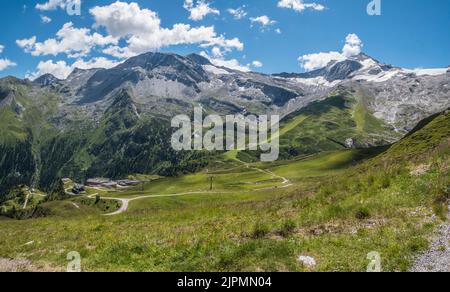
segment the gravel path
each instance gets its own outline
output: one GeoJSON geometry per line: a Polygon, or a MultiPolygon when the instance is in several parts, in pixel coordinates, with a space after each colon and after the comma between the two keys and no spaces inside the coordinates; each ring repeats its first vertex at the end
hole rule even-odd
{"type": "Polygon", "coordinates": [[[131,199],[113,198],[103,198],[101,199],[111,200],[115,200],[121,202],[121,207],[116,211],[112,213],[102,215],[105,216],[113,216],[121,214],[127,211],[128,209],[129,203],[131,200],[131,199]]]}
{"type": "MultiPolygon", "coordinates": [[[[191,195],[196,194],[225,194],[230,192],[224,192],[202,191],[196,192],[190,192],[180,193],[161,195],[153,195],[143,196],[132,198],[119,198],[105,197],[101,197],[101,199],[118,201],[121,203],[121,207],[116,211],[112,213],[107,214],[103,214],[103,216],[113,216],[121,214],[127,211],[129,207],[130,202],[143,199],[155,198],[170,197],[175,197],[191,195]]],[[[268,174],[274,178],[282,180],[282,186],[278,187],[273,187],[261,189],[256,189],[252,191],[259,191],[286,188],[292,186],[287,178],[278,175],[268,170],[264,170],[256,167],[252,169],[254,169],[263,173],[268,174]]],[[[248,168],[250,168],[249,164],[246,163],[237,159],[235,159],[245,165],[248,168]]],[[[92,195],[88,196],[88,198],[94,198],[99,194],[97,193],[92,195]]]]}
{"type": "MultiPolygon", "coordinates": [[[[429,250],[419,256],[410,272],[450,272],[450,220],[448,220],[439,227],[435,238],[429,250]]],[[[448,218],[450,218],[450,210],[448,218]]]]}

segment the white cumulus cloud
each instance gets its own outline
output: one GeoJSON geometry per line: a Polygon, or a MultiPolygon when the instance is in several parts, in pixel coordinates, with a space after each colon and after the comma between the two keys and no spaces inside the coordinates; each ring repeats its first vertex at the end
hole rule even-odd
{"type": "Polygon", "coordinates": [[[345,57],[349,57],[354,56],[360,54],[362,50],[363,44],[361,40],[357,35],[353,33],[354,34],[349,34],[346,38],[346,40],[342,53],[345,57]]]}
{"type": "Polygon", "coordinates": [[[64,9],[68,6],[66,5],[74,4],[79,5],[81,4],[81,0],[48,0],[47,2],[41,3],[36,4],[35,8],[42,11],[56,10],[58,8],[64,9]]]}
{"type": "Polygon", "coordinates": [[[191,45],[196,44],[202,47],[209,47],[218,46],[228,50],[236,49],[241,51],[245,45],[237,38],[227,39],[222,35],[218,35],[213,26],[204,27],[206,26],[192,27],[187,24],[177,23],[171,28],[165,28],[161,26],[161,21],[158,15],[154,12],[148,9],[141,9],[137,3],[127,3],[119,1],[107,6],[98,6],[91,9],[90,12],[93,16],[95,21],[94,28],[104,27],[111,36],[120,38],[125,40],[127,44],[125,47],[113,46],[106,48],[103,52],[119,58],[130,57],[147,51],[161,49],[159,48],[176,45],[191,45]]]}
{"type": "Polygon", "coordinates": [[[259,68],[263,67],[263,63],[260,61],[256,60],[252,62],[252,66],[256,68],[259,68]]]}
{"type": "Polygon", "coordinates": [[[325,67],[332,61],[342,61],[350,57],[360,54],[362,51],[363,43],[360,39],[356,34],[349,34],[346,38],[345,44],[341,52],[334,51],[317,53],[304,55],[298,58],[301,64],[301,67],[307,71],[310,71],[325,67]]]}
{"type": "Polygon", "coordinates": [[[17,66],[15,65],[17,64],[13,62],[8,59],[0,59],[0,71],[2,71],[8,68],[9,67],[17,66]]]}
{"type": "Polygon", "coordinates": [[[277,22],[276,21],[269,18],[268,16],[264,15],[262,16],[251,18],[250,19],[252,23],[257,23],[263,26],[268,26],[273,25],[277,22]]]}
{"type": "Polygon", "coordinates": [[[33,80],[45,74],[51,74],[59,79],[66,79],[75,68],[84,69],[84,70],[96,68],[106,68],[104,69],[112,68],[121,63],[119,62],[107,59],[103,57],[99,57],[86,61],[82,60],[84,59],[79,59],[72,64],[68,64],[64,61],[58,61],[56,62],[52,60],[38,62],[40,63],[37,66],[36,71],[32,73],[27,75],[26,78],[33,80]]]}
{"type": "Polygon", "coordinates": [[[184,4],[183,7],[190,12],[189,20],[190,19],[194,21],[200,21],[206,16],[210,14],[220,15],[220,11],[209,6],[212,5],[204,0],[184,0],[184,4]]]}
{"type": "Polygon", "coordinates": [[[304,3],[303,0],[280,0],[278,3],[278,7],[292,9],[298,12],[301,12],[307,9],[315,10],[317,11],[321,11],[325,10],[325,6],[322,5],[317,3],[304,3]]]}
{"type": "Polygon", "coordinates": [[[240,20],[246,17],[248,14],[245,10],[245,6],[243,6],[235,9],[231,8],[227,9],[227,12],[232,15],[234,19],[239,20],[240,20]]]}
{"type": "Polygon", "coordinates": [[[65,61],[63,61],[53,62],[53,60],[49,60],[47,61],[42,61],[37,65],[36,72],[35,72],[31,74],[27,74],[25,77],[29,79],[33,80],[45,74],[51,74],[57,78],[61,79],[65,79],[71,72],[72,71],[65,61]]]}
{"type": "MultiPolygon", "coordinates": [[[[60,61],[44,61],[40,62],[35,72],[29,74],[30,79],[50,72],[59,78],[64,78],[76,67],[110,67],[115,64],[116,60],[122,60],[145,52],[158,50],[164,47],[180,45],[195,45],[209,51],[216,63],[242,70],[248,70],[248,66],[241,66],[237,60],[226,60],[224,56],[234,50],[243,51],[244,45],[239,38],[229,38],[217,33],[214,26],[193,26],[183,23],[177,23],[170,27],[163,27],[162,22],[157,13],[149,9],[141,8],[139,4],[134,2],[127,2],[117,1],[108,5],[92,7],[89,12],[94,22],[92,28],[76,28],[72,22],[67,23],[56,33],[55,37],[40,41],[36,36],[16,40],[17,45],[27,52],[34,56],[43,56],[64,54],[69,58],[77,60],[74,64],[67,64],[68,60],[60,61]],[[89,58],[92,53],[101,53],[114,58],[114,60],[96,58],[91,61],[82,61],[89,58]],[[99,33],[100,29],[107,33],[99,33]]],[[[55,9],[63,5],[61,1],[49,1],[36,8],[43,10],[55,9]]],[[[206,1],[186,1],[189,8],[208,7],[212,9],[206,1]]]]}
{"type": "Polygon", "coordinates": [[[41,18],[41,22],[44,23],[49,23],[53,20],[49,17],[44,15],[41,15],[40,18],[41,18]]]}
{"type": "Polygon", "coordinates": [[[84,28],[75,28],[71,22],[62,25],[64,26],[57,32],[56,38],[47,39],[45,42],[37,42],[35,36],[28,39],[17,40],[16,42],[19,47],[23,48],[26,52],[30,53],[34,56],[56,55],[63,53],[72,58],[77,58],[88,55],[94,47],[99,46],[114,45],[118,45],[118,39],[111,36],[104,36],[97,33],[91,33],[90,29],[84,28]]]}
{"type": "MultiPolygon", "coordinates": [[[[16,66],[17,64],[8,59],[2,58],[0,58],[0,71],[2,71],[10,67],[16,66]]],[[[0,54],[2,54],[4,50],[5,47],[2,45],[0,45],[0,54]]]]}
{"type": "Polygon", "coordinates": [[[322,68],[326,66],[332,61],[341,61],[345,60],[345,58],[341,53],[331,51],[333,52],[324,52],[304,55],[298,58],[300,59],[297,59],[301,62],[301,66],[307,71],[311,71],[317,69],[322,68]]]}
{"type": "Polygon", "coordinates": [[[206,58],[214,65],[218,67],[223,67],[228,68],[234,70],[245,72],[249,72],[250,70],[250,66],[248,65],[241,65],[237,59],[226,59],[222,56],[211,56],[207,53],[205,52],[201,52],[200,55],[206,58]]]}

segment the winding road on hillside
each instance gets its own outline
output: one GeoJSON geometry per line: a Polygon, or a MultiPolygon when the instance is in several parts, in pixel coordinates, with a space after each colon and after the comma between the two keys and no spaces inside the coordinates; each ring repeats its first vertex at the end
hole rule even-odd
{"type": "MultiPolygon", "coordinates": [[[[169,194],[159,195],[153,195],[141,196],[133,198],[122,198],[104,197],[100,197],[101,199],[106,200],[113,200],[121,202],[121,207],[116,211],[112,213],[104,214],[102,216],[112,216],[119,215],[127,211],[129,207],[130,202],[143,199],[155,198],[174,197],[186,196],[190,195],[213,194],[226,194],[231,192],[198,191],[199,192],[189,192],[169,194]]],[[[243,164],[246,168],[250,168],[258,171],[262,173],[268,174],[274,178],[282,180],[282,186],[278,187],[274,187],[252,190],[255,191],[259,191],[286,188],[292,186],[287,178],[280,176],[276,174],[271,171],[255,167],[250,167],[250,165],[236,158],[236,162],[237,161],[243,164]]],[[[89,195],[88,198],[95,198],[99,193],[94,193],[96,194],[89,195]]]]}

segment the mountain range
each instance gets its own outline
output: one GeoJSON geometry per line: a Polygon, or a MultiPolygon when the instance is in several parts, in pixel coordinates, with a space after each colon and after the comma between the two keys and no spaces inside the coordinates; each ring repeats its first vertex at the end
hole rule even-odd
{"type": "Polygon", "coordinates": [[[191,113],[200,104],[207,113],[228,114],[279,114],[282,118],[280,138],[283,158],[349,147],[367,147],[390,144],[400,139],[425,118],[449,108],[450,68],[410,70],[384,64],[363,53],[340,62],[331,62],[325,68],[305,73],[283,73],[270,75],[251,72],[243,72],[216,66],[204,57],[194,54],[184,56],[160,53],[147,53],[129,59],[111,69],[74,70],[65,80],[60,80],[48,73],[32,81],[8,77],[0,79],[0,192],[19,183],[47,189],[57,178],[68,177],[78,181],[100,176],[116,178],[136,173],[171,175],[196,171],[207,165],[214,153],[194,152],[174,152],[170,146],[170,119],[177,114],[191,113]]]}

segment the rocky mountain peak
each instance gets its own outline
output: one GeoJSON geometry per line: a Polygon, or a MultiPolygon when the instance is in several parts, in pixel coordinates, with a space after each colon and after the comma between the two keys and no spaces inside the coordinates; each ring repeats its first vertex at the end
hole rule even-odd
{"type": "Polygon", "coordinates": [[[75,68],[67,78],[67,80],[70,80],[77,79],[84,76],[88,75],[92,75],[96,72],[106,70],[102,68],[95,68],[87,69],[75,68]]]}
{"type": "Polygon", "coordinates": [[[380,64],[380,62],[374,58],[370,56],[363,52],[359,54],[354,56],[349,57],[349,59],[354,60],[361,62],[368,60],[371,60],[375,62],[376,63],[380,64]]]}
{"type": "Polygon", "coordinates": [[[10,86],[15,85],[29,85],[31,84],[29,80],[27,79],[23,80],[13,76],[7,76],[3,78],[0,78],[0,86],[6,85],[10,86]]]}
{"type": "Polygon", "coordinates": [[[321,74],[327,81],[332,82],[338,80],[342,80],[346,79],[353,73],[361,69],[363,66],[360,62],[353,60],[348,59],[344,61],[336,63],[331,66],[327,66],[324,70],[320,72],[321,74]]]}
{"type": "Polygon", "coordinates": [[[288,78],[295,78],[308,79],[313,78],[322,77],[329,82],[333,82],[339,80],[344,80],[348,78],[351,74],[363,68],[363,65],[357,60],[348,59],[343,61],[333,61],[329,63],[326,67],[304,73],[286,73],[276,74],[273,76],[288,78]]]}
{"type": "Polygon", "coordinates": [[[309,79],[314,78],[323,77],[327,82],[342,81],[348,79],[350,79],[357,74],[370,75],[376,75],[396,68],[390,65],[383,64],[374,58],[364,53],[361,53],[357,55],[349,57],[342,61],[333,60],[324,67],[319,69],[304,73],[286,73],[276,74],[276,77],[309,79]]]}
{"type": "Polygon", "coordinates": [[[89,103],[98,101],[110,96],[122,88],[129,87],[133,87],[138,95],[152,95],[156,96],[165,95],[178,96],[187,92],[191,95],[195,95],[200,93],[200,89],[199,84],[203,82],[209,82],[209,75],[204,69],[202,64],[209,62],[204,58],[198,55],[183,56],[170,53],[149,52],[131,58],[119,65],[110,69],[98,71],[93,74],[70,74],[76,76],[86,76],[89,78],[77,78],[74,83],[75,78],[68,77],[68,81],[73,88],[73,83],[81,85],[76,94],[81,98],[80,103],[89,103]]]}
{"type": "Polygon", "coordinates": [[[0,78],[0,108],[6,104],[10,104],[16,95],[21,95],[23,88],[27,88],[27,87],[31,86],[31,84],[27,79],[23,80],[10,76],[6,76],[8,77],[0,78]]]}
{"type": "Polygon", "coordinates": [[[181,70],[190,67],[201,66],[205,62],[204,58],[198,55],[190,55],[186,57],[171,53],[149,52],[129,59],[122,64],[117,67],[120,68],[134,68],[139,67],[145,70],[150,71],[160,67],[164,67],[177,68],[181,70]]]}
{"type": "MultiPolygon", "coordinates": [[[[111,69],[93,69],[89,70],[75,69],[66,80],[57,80],[54,76],[48,75],[38,78],[35,82],[43,86],[57,82],[62,86],[51,88],[64,96],[62,108],[65,116],[76,116],[78,106],[88,113],[107,113],[109,106],[116,114],[121,107],[131,114],[172,116],[196,104],[200,104],[215,112],[222,113],[245,111],[255,113],[277,112],[283,117],[319,99],[324,98],[341,86],[354,86],[355,90],[369,99],[370,109],[381,119],[401,130],[413,126],[417,120],[442,109],[442,105],[448,106],[448,69],[432,70],[408,70],[384,64],[364,53],[339,61],[330,62],[326,67],[305,73],[285,73],[270,75],[241,72],[212,65],[207,58],[196,54],[184,56],[168,53],[151,52],[134,57],[111,69]]],[[[2,97],[7,92],[3,90],[2,97]]]]}
{"type": "Polygon", "coordinates": [[[42,87],[48,86],[59,82],[62,81],[54,76],[55,75],[49,74],[45,74],[41,76],[33,81],[33,85],[34,84],[38,85],[42,87]]]}
{"type": "Polygon", "coordinates": [[[190,54],[185,57],[200,65],[212,65],[210,61],[206,58],[198,54],[190,54]]]}

